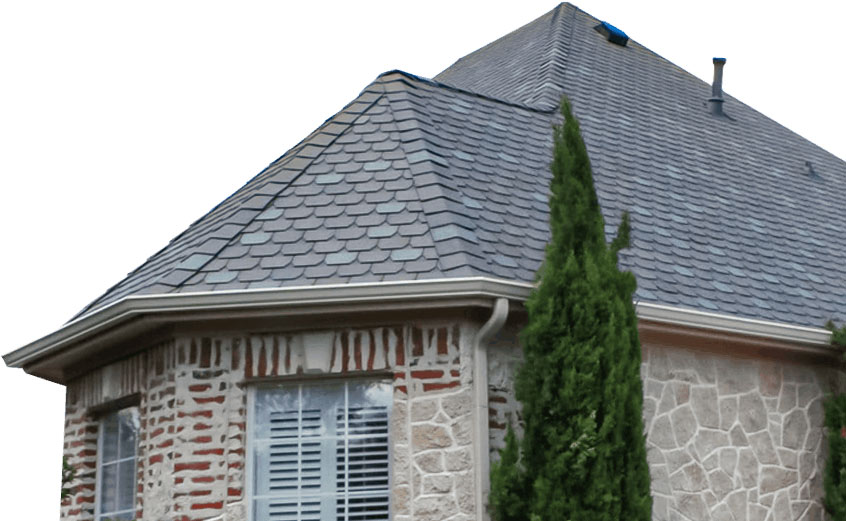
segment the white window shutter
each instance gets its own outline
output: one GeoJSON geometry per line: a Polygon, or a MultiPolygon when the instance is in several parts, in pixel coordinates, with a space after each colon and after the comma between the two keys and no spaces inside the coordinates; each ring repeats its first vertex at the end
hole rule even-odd
{"type": "Polygon", "coordinates": [[[303,385],[257,389],[254,408],[253,463],[253,521],[320,521],[389,520],[389,456],[388,433],[390,402],[390,384],[364,383],[343,383],[329,386],[303,385]]]}
{"type": "Polygon", "coordinates": [[[339,492],[338,500],[337,521],[372,520],[388,520],[389,512],[389,471],[388,406],[349,406],[345,409],[338,409],[339,444],[337,450],[337,484],[339,492]]]}

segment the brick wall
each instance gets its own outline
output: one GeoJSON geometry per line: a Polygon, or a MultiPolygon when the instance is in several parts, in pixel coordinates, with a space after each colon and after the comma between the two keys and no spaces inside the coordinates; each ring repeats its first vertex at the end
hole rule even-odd
{"type": "Polygon", "coordinates": [[[79,470],[75,493],[62,505],[61,519],[69,521],[93,520],[98,421],[90,411],[126,396],[136,395],[142,424],[139,440],[137,513],[138,519],[183,521],[209,519],[232,521],[245,519],[245,473],[248,382],[259,378],[318,377],[322,374],[358,374],[372,372],[393,381],[394,395],[391,423],[392,452],[393,520],[460,520],[473,519],[472,409],[471,405],[473,325],[457,322],[441,323],[431,322],[384,327],[254,335],[219,335],[200,337],[178,337],[127,359],[102,368],[69,383],[67,392],[65,453],[79,470]]]}

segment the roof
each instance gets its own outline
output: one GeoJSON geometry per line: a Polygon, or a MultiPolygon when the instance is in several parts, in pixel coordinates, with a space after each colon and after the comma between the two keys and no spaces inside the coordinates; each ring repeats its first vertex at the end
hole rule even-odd
{"type": "Polygon", "coordinates": [[[837,203],[846,189],[846,163],[728,95],[723,108],[728,117],[714,117],[706,107],[710,86],[631,40],[625,48],[611,43],[592,28],[600,22],[570,4],[561,4],[546,15],[456,62],[432,81],[395,70],[381,75],[351,103],[81,312],[85,314],[128,296],[293,286],[485,276],[531,283],[542,260],[547,233],[547,195],[551,128],[562,92],[572,100],[593,165],[597,191],[610,235],[624,209],[632,215],[632,247],[621,255],[621,266],[636,273],[640,301],[808,326],[821,326],[828,318],[846,320],[846,216],[837,203]]]}

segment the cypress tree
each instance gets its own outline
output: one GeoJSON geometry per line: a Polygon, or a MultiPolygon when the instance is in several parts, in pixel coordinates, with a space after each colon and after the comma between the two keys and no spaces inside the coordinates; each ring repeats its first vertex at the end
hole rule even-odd
{"type": "MultiPolygon", "coordinates": [[[[838,521],[846,520],[846,395],[841,394],[829,397],[825,403],[825,423],[829,448],[828,459],[826,463],[824,479],[825,506],[832,519],[838,521]]],[[[830,321],[826,327],[832,331],[832,345],[846,348],[846,325],[838,329],[830,321]]]]}
{"type": "Polygon", "coordinates": [[[528,323],[521,336],[525,360],[515,379],[516,394],[523,407],[524,433],[520,441],[509,431],[506,448],[492,469],[491,507],[496,521],[588,521],[649,520],[651,516],[650,478],[647,464],[642,417],[641,355],[632,296],[636,286],[633,274],[619,271],[616,258],[620,249],[629,245],[629,215],[624,214],[613,243],[608,246],[587,152],[568,100],[562,99],[563,125],[555,127],[549,207],[551,236],[537,287],[527,302],[528,323]]]}

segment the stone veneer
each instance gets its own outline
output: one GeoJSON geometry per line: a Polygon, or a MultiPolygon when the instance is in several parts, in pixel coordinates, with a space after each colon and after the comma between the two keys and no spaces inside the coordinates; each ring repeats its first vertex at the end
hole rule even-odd
{"type": "Polygon", "coordinates": [[[402,324],[397,326],[255,335],[218,335],[176,338],[87,374],[67,385],[65,454],[79,470],[75,493],[61,505],[61,520],[72,521],[93,520],[98,428],[95,412],[122,398],[134,396],[140,412],[141,424],[138,452],[137,518],[152,521],[188,521],[195,520],[240,521],[245,519],[247,392],[249,382],[268,378],[282,382],[289,376],[320,378],[320,374],[367,374],[393,381],[394,393],[391,422],[392,466],[392,519],[397,521],[422,520],[467,521],[474,518],[473,414],[471,405],[472,367],[471,345],[476,325],[454,322],[402,324]]]}
{"type": "MultiPolygon", "coordinates": [[[[653,521],[808,521],[824,519],[822,483],[826,449],[823,427],[823,397],[843,384],[839,371],[825,367],[756,358],[743,358],[665,347],[645,346],[643,352],[644,414],[653,499],[653,521]]],[[[502,334],[491,348],[489,367],[490,417],[492,458],[497,458],[508,424],[520,426],[519,405],[514,398],[512,375],[520,360],[516,346],[516,332],[512,330],[502,334]]]]}
{"type": "MultiPolygon", "coordinates": [[[[477,327],[468,321],[278,334],[179,337],[88,374],[68,384],[65,453],[80,470],[76,493],[62,505],[62,519],[72,521],[93,519],[98,424],[90,409],[128,395],[137,395],[141,417],[137,503],[139,520],[195,520],[242,521],[245,517],[246,391],[252,379],[294,376],[369,372],[394,381],[394,399],[391,422],[392,452],[392,518],[397,521],[475,520],[472,394],[472,339],[477,327]]],[[[839,373],[829,368],[756,358],[740,358],[668,347],[648,346],[643,349],[644,413],[656,521],[806,521],[822,519],[822,474],[825,451],[822,397],[841,382],[839,373]]],[[[489,350],[489,415],[491,458],[496,458],[509,423],[520,429],[520,407],[513,394],[513,375],[520,362],[516,328],[508,327],[493,338],[489,350]]]]}
{"type": "Polygon", "coordinates": [[[654,503],[654,519],[761,521],[816,520],[823,518],[822,485],[826,449],[823,425],[823,397],[839,384],[839,373],[827,368],[771,360],[734,358],[661,347],[644,349],[644,411],[654,503]]]}

